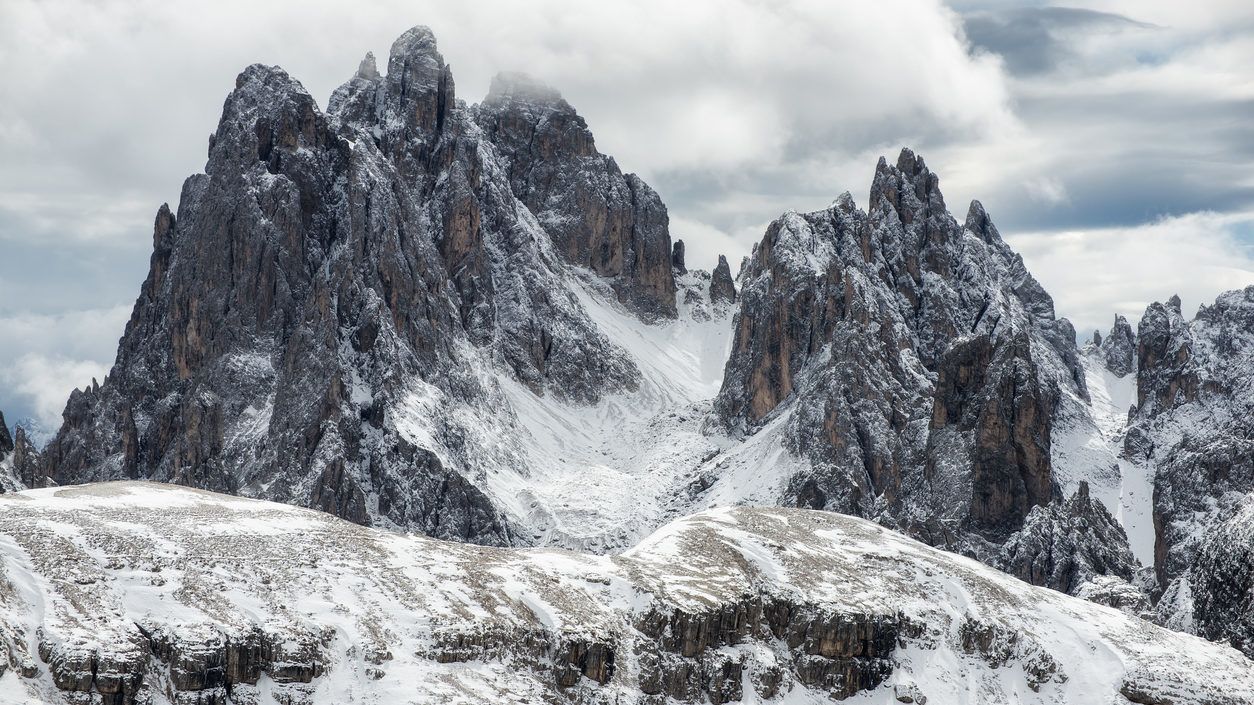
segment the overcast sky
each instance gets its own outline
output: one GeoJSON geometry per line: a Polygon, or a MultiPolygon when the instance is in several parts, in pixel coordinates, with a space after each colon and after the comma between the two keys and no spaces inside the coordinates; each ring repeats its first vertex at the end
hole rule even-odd
{"type": "Polygon", "coordinates": [[[207,143],[237,72],[254,61],[282,65],[324,105],[331,90],[351,75],[367,49],[383,58],[393,38],[415,23],[431,25],[454,74],[459,98],[477,103],[498,70],[523,70],[553,85],[586,117],[601,149],[654,185],[670,209],[673,236],[687,241],[690,266],[711,266],[721,251],[737,262],[781,211],[820,209],[847,189],[865,205],[876,158],[909,145],[925,157],[958,217],[978,197],[1068,318],[1084,331],[1107,326],[1116,312],[1135,320],[1147,303],[1179,293],[1188,313],[1223,290],[1254,284],[1254,4],[1246,0],[1097,0],[1059,6],[1030,2],[684,0],[648,2],[409,0],[372,3],[368,10],[346,2],[0,0],[0,408],[11,422],[30,415],[55,428],[69,390],[105,373],[148,266],[153,216],[161,202],[176,203],[182,180],[204,166],[207,143]]]}

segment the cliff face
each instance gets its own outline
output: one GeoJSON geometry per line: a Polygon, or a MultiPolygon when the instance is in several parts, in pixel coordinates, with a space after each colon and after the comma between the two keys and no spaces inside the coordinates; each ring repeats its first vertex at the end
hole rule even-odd
{"type": "Polygon", "coordinates": [[[865,213],[845,193],[827,211],[786,215],[771,224],[743,274],[734,343],[715,410],[721,422],[734,433],[753,433],[777,417],[788,416],[787,444],[811,460],[812,468],[791,483],[788,502],[876,517],[943,544],[958,545],[966,531],[997,543],[1018,530],[1031,509],[1052,499],[1051,430],[1063,389],[1071,400],[1087,396],[1070,323],[1055,318],[1052,301],[1003,241],[979,202],[973,202],[963,225],[948,215],[937,178],[916,155],[905,149],[894,166],[880,160],[865,213]]]}
{"type": "Polygon", "coordinates": [[[502,550],[381,531],[294,507],[148,483],[108,483],[0,497],[0,693],[41,703],[290,703],[294,705],[365,702],[727,703],[782,699],[822,702],[855,696],[874,702],[956,703],[1011,702],[1076,705],[1115,703],[1254,703],[1254,673],[1239,652],[1022,582],[969,560],[925,546],[869,522],[832,513],[779,509],[726,509],[703,512],[666,526],[623,555],[610,558],[553,550],[502,550]]]}
{"type": "Polygon", "coordinates": [[[1254,660],[1254,496],[1248,495],[1229,518],[1216,517],[1216,522],[1198,541],[1194,559],[1187,572],[1191,602],[1191,613],[1197,633],[1211,640],[1229,643],[1254,660]]]}
{"type": "Polygon", "coordinates": [[[600,333],[563,279],[567,263],[589,267],[638,310],[659,318],[675,314],[666,211],[649,188],[596,152],[580,117],[553,93],[533,105],[499,88],[477,114],[457,100],[451,74],[427,29],[417,27],[396,40],[383,77],[370,56],[323,113],[302,86],[279,68],[254,65],[239,75],[211,141],[206,171],[185,181],[177,213],[164,205],[156,216],[150,269],[106,382],[74,393],[66,407],[64,426],[45,451],[43,471],[58,483],[124,478],[149,478],[315,506],[351,520],[401,526],[452,538],[507,544],[511,530],[474,479],[485,470],[471,455],[484,452],[509,465],[511,450],[477,441],[511,422],[494,416],[500,397],[480,369],[499,367],[535,393],[585,403],[638,385],[639,372],[630,358],[600,333]],[[523,133],[535,135],[535,153],[518,150],[523,133]],[[404,420],[416,408],[424,413],[420,429],[404,420]]]}
{"type": "MultiPolygon", "coordinates": [[[[1125,444],[1127,457],[1152,469],[1153,487],[1154,564],[1161,620],[1176,626],[1218,633],[1225,629],[1216,625],[1235,607],[1235,595],[1214,597],[1213,585],[1228,579],[1225,573],[1209,574],[1221,564],[1214,558],[1216,537],[1236,529],[1226,526],[1254,489],[1254,297],[1254,286],[1223,294],[1211,305],[1202,306],[1192,321],[1183,319],[1178,298],[1149,306],[1138,328],[1137,406],[1129,420],[1125,444]],[[1205,550],[1213,559],[1196,565],[1199,550],[1205,550]],[[1206,584],[1212,595],[1201,594],[1206,584]]],[[[1246,610],[1252,602],[1248,595],[1242,598],[1246,610]]]]}

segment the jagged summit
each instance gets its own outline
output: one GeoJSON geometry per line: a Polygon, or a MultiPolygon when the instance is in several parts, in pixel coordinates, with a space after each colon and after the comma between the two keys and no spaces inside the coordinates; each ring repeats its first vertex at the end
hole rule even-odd
{"type": "Polygon", "coordinates": [[[12,438],[2,412],[0,412],[0,457],[12,451],[14,446],[12,438]]]}
{"type": "Polygon", "coordinates": [[[1107,368],[1117,375],[1121,377],[1137,371],[1137,343],[1135,334],[1126,318],[1121,315],[1116,315],[1110,331],[1104,339],[1100,338],[1095,331],[1094,343],[1098,346],[1105,361],[1107,368]]]}
{"type": "Polygon", "coordinates": [[[728,262],[725,256],[720,254],[715,269],[713,270],[710,289],[710,298],[712,302],[735,303],[737,297],[735,284],[733,280],[728,262]]]}
{"type": "Polygon", "coordinates": [[[430,89],[437,89],[440,81],[448,75],[448,68],[438,50],[436,37],[430,27],[419,25],[408,30],[397,38],[392,44],[389,51],[388,74],[391,79],[403,81],[416,87],[424,86],[430,89]]]}
{"type": "Polygon", "coordinates": [[[1051,455],[1051,428],[1060,414],[1086,395],[1071,324],[1054,316],[1052,301],[998,235],[982,205],[973,202],[964,228],[945,209],[938,178],[915,153],[905,148],[894,166],[881,157],[876,167],[867,213],[845,197],[826,210],[806,214],[788,213],[770,225],[742,277],[736,338],[714,412],[733,434],[756,434],[776,427],[784,445],[811,460],[810,468],[791,477],[785,492],[788,502],[870,516],[952,547],[984,554],[987,541],[1000,542],[1020,529],[1030,508],[1053,502],[1059,482],[1051,455]]]}
{"type": "Polygon", "coordinates": [[[623,174],[613,159],[597,151],[594,138],[584,119],[555,91],[521,74],[500,74],[494,79],[488,98],[473,110],[474,120],[495,145],[504,162],[512,187],[552,238],[556,250],[569,263],[588,268],[612,281],[619,300],[648,318],[674,318],[676,310],[669,215],[659,196],[635,174],[623,174]]]}
{"type": "Polygon", "coordinates": [[[501,511],[474,482],[488,462],[520,471],[512,449],[491,443],[516,421],[500,412],[499,374],[535,393],[584,404],[639,385],[640,371],[631,358],[600,331],[581,301],[583,276],[568,267],[588,267],[592,290],[607,287],[648,315],[674,316],[674,284],[664,206],[641,180],[620,175],[610,159],[596,154],[587,166],[563,146],[527,157],[536,173],[561,173],[565,193],[586,193],[606,211],[588,216],[602,231],[544,225],[553,204],[535,193],[548,185],[511,182],[512,143],[488,133],[455,97],[452,75],[427,28],[414,28],[393,43],[386,76],[362,69],[336,91],[326,115],[302,86],[280,68],[255,65],[243,70],[225,102],[204,173],[187,179],[176,213],[164,207],[156,217],[152,265],[106,383],[74,394],[67,406],[64,425],[45,453],[44,472],[56,481],[143,477],[306,504],[354,519],[497,543],[513,542],[501,511]],[[578,252],[606,252],[600,243],[615,242],[606,259],[553,258],[559,242],[578,252]]]}

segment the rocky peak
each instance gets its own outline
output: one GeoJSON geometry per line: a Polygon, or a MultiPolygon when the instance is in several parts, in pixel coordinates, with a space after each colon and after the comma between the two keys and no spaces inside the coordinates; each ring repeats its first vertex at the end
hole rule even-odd
{"type": "Polygon", "coordinates": [[[1029,513],[1022,529],[1002,546],[995,566],[1025,581],[1075,595],[1088,583],[1101,576],[1114,576],[1126,582],[1132,580],[1137,566],[1129,548],[1125,531],[1100,501],[1091,498],[1088,482],[1081,482],[1075,493],[1063,503],[1036,507],[1029,513]]]}
{"type": "Polygon", "coordinates": [[[542,115],[565,115],[583,132],[579,136],[588,150],[585,154],[591,154],[595,149],[594,141],[586,124],[569,103],[565,101],[558,90],[524,72],[500,72],[492,78],[484,104],[497,106],[512,104],[515,110],[527,110],[534,111],[542,115]]]}
{"type": "Polygon", "coordinates": [[[512,189],[552,238],[554,247],[568,263],[587,268],[610,281],[619,299],[646,317],[674,317],[676,313],[674,275],[668,213],[659,196],[635,174],[623,174],[613,159],[598,152],[585,120],[554,90],[522,74],[503,74],[494,79],[488,98],[474,109],[474,119],[504,160],[512,189]]]}
{"type": "Polygon", "coordinates": [[[29,439],[25,429],[19,422],[11,436],[2,413],[0,413],[0,493],[39,486],[42,474],[39,468],[39,454],[29,439]]]}
{"type": "Polygon", "coordinates": [[[1001,237],[999,233],[981,202],[977,200],[972,200],[969,206],[965,221],[964,228],[978,237],[986,243],[992,244],[1000,241],[1001,237]]]}
{"type": "Polygon", "coordinates": [[[681,240],[676,240],[673,245],[672,254],[672,267],[678,274],[687,274],[687,270],[685,262],[685,243],[681,240]]]}
{"type": "Polygon", "coordinates": [[[321,148],[327,142],[327,125],[314,100],[301,84],[279,67],[254,64],[245,69],[236,79],[235,88],[226,99],[221,119],[211,140],[206,173],[230,175],[246,169],[259,162],[272,174],[284,169],[280,163],[284,157],[302,148],[321,148]]]}
{"type": "Polygon", "coordinates": [[[1182,319],[1178,298],[1149,306],[1138,328],[1137,392],[1140,402],[1130,421],[1125,444],[1126,454],[1154,471],[1153,513],[1155,532],[1154,565],[1160,596],[1157,607],[1161,621],[1186,628],[1196,628],[1212,639],[1240,633],[1226,625],[1237,611],[1248,614],[1254,601],[1234,586],[1244,579],[1223,556],[1240,552],[1229,549],[1249,527],[1248,497],[1254,490],[1254,387],[1254,286],[1221,294],[1212,305],[1202,306],[1191,322],[1182,319]],[[1223,526],[1241,512],[1245,519],[1223,526]]]}
{"type": "Polygon", "coordinates": [[[728,262],[725,256],[720,254],[718,258],[718,263],[713,271],[710,286],[710,298],[713,303],[725,302],[733,304],[736,300],[736,290],[728,262]]]}
{"type": "Polygon", "coordinates": [[[1072,327],[1054,318],[1051,300],[1002,239],[979,202],[972,203],[964,229],[945,211],[937,177],[908,149],[893,166],[882,158],[876,167],[869,212],[862,212],[848,195],[838,198],[828,209],[806,214],[786,213],[770,225],[742,275],[735,339],[715,411],[730,429],[752,434],[780,414],[788,418],[785,444],[811,459],[812,472],[800,474],[789,488],[798,503],[877,517],[935,541],[952,542],[964,531],[998,542],[1019,529],[1030,508],[1052,501],[1051,428],[1060,400],[1086,396],[1072,327]],[[942,511],[964,528],[941,531],[933,522],[942,511]],[[921,488],[946,486],[943,511],[934,495],[921,488]],[[1065,385],[1073,396],[1057,393],[1065,385]]]}
{"type": "Polygon", "coordinates": [[[1121,315],[1116,315],[1115,319],[1109,334],[1103,340],[1096,331],[1094,337],[1094,344],[1100,349],[1107,368],[1121,377],[1134,372],[1137,368],[1137,361],[1138,351],[1136,337],[1127,319],[1121,315]]]}
{"type": "Polygon", "coordinates": [[[1199,379],[1193,359],[1193,343],[1191,329],[1181,315],[1179,298],[1173,295],[1166,305],[1157,302],[1148,306],[1139,323],[1136,336],[1137,406],[1140,414],[1151,416],[1197,398],[1199,379]]]}
{"type": "Polygon", "coordinates": [[[41,468],[59,484],[121,478],[166,481],[310,506],[362,523],[376,523],[498,545],[517,541],[498,504],[482,488],[486,466],[526,472],[516,450],[498,442],[517,423],[500,397],[502,385],[580,405],[637,386],[642,375],[629,356],[601,332],[576,294],[588,287],[570,265],[591,269],[625,302],[646,318],[676,315],[667,210],[648,185],[596,151],[581,118],[559,98],[514,82],[474,110],[456,101],[452,76],[427,28],[414,28],[393,43],[386,75],[380,76],[369,57],[332,97],[330,114],[323,114],[303,87],[279,68],[253,65],[240,74],[212,140],[206,172],[187,179],[176,211],[164,206],[155,217],[151,266],[107,381],[70,395],[60,431],[42,454],[41,468]]]}
{"type": "Polygon", "coordinates": [[[452,73],[437,48],[436,40],[430,29],[424,26],[416,26],[400,36],[391,46],[387,74],[383,81],[384,87],[378,106],[378,123],[382,137],[382,149],[401,165],[402,172],[412,178],[421,175],[431,166],[427,162],[434,158],[435,147],[456,105],[455,90],[452,73]]]}
{"type": "Polygon", "coordinates": [[[12,468],[17,478],[25,487],[30,488],[40,487],[44,485],[44,475],[41,465],[40,453],[30,439],[25,427],[18,425],[15,430],[13,438],[12,468]]]}
{"type": "Polygon", "coordinates": [[[882,156],[878,162],[870,193],[870,209],[874,211],[886,208],[894,212],[902,224],[908,227],[917,225],[926,236],[928,229],[928,219],[941,216],[948,217],[948,213],[939,188],[939,178],[928,169],[922,157],[916,156],[911,149],[902,148],[895,166],[890,166],[882,156]]]}

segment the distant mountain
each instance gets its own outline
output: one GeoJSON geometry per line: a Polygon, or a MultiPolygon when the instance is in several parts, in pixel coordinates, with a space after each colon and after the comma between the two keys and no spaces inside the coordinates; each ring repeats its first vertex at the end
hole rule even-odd
{"type": "Polygon", "coordinates": [[[911,150],[876,165],[865,211],[848,192],[820,212],[784,214],[771,225],[737,274],[722,256],[710,271],[690,267],[658,194],[598,150],[588,125],[558,92],[518,73],[501,75],[477,106],[462,101],[430,31],[420,26],[395,41],[383,74],[369,55],[322,111],[300,84],[277,67],[251,66],[239,75],[211,140],[206,171],[186,180],[177,209],[158,210],[150,268],[107,379],[71,395],[57,436],[10,474],[14,487],[142,478],[320,509],[356,523],[493,546],[552,546],[610,554],[627,549],[670,520],[725,504],[803,507],[856,515],[1043,585],[1241,645],[1248,629],[1221,625],[1252,603],[1248,595],[1217,594],[1212,571],[1231,564],[1214,543],[1254,486],[1250,420],[1254,289],[1227,294],[1186,322],[1177,302],[1150,307],[1136,332],[1120,317],[1109,334],[1085,347],[977,201],[957,221],[947,208],[937,175],[911,150]]]}

